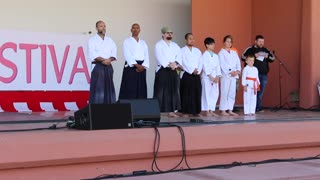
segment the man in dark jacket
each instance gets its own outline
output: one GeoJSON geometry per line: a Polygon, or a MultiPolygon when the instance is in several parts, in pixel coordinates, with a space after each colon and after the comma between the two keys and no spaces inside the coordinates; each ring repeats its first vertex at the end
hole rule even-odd
{"type": "Polygon", "coordinates": [[[274,62],[275,58],[273,54],[265,47],[264,46],[264,37],[261,35],[257,35],[255,40],[255,44],[254,45],[247,48],[244,52],[242,56],[242,60],[245,61],[247,55],[251,55],[250,54],[255,56],[254,66],[257,67],[259,73],[260,87],[260,91],[258,91],[257,98],[257,103],[256,110],[257,112],[262,111],[262,99],[263,95],[268,79],[267,75],[269,71],[269,63],[270,63],[274,62]]]}

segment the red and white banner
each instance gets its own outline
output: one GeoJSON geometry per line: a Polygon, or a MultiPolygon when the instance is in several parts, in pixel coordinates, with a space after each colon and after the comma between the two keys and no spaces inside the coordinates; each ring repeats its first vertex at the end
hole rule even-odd
{"type": "Polygon", "coordinates": [[[61,91],[70,90],[88,90],[90,78],[89,74],[90,62],[86,57],[86,44],[88,37],[84,35],[65,35],[50,33],[22,32],[17,31],[0,31],[0,81],[1,83],[0,90],[57,90],[61,91]]]}
{"type": "Polygon", "coordinates": [[[16,31],[0,30],[0,111],[18,111],[22,104],[23,110],[32,110],[36,111],[47,110],[74,110],[87,103],[90,79],[91,65],[87,55],[87,41],[89,37],[85,35],[47,33],[16,31]],[[53,103],[51,106],[43,103],[53,103]],[[56,104],[64,104],[64,107],[56,104]]]}

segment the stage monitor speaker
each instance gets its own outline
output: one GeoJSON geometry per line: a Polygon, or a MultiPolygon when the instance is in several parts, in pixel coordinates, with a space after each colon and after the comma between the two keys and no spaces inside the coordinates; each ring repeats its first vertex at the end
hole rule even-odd
{"type": "Polygon", "coordinates": [[[83,108],[84,109],[79,110],[74,113],[75,121],[75,128],[78,129],[90,130],[113,129],[120,129],[133,128],[133,121],[131,108],[131,104],[127,103],[123,104],[90,104],[83,108]]]}
{"type": "Polygon", "coordinates": [[[118,103],[130,103],[132,108],[133,120],[136,121],[141,121],[139,120],[146,121],[151,121],[157,123],[161,122],[160,121],[160,112],[159,103],[157,99],[121,99],[123,100],[119,100],[118,103]]]}

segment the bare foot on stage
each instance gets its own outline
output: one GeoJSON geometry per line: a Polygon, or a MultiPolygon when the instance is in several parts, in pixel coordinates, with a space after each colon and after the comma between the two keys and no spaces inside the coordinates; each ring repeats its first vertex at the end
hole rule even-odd
{"type": "Polygon", "coordinates": [[[179,117],[176,113],[172,112],[170,112],[169,114],[168,112],[168,117],[172,117],[175,118],[179,117]]]}
{"type": "Polygon", "coordinates": [[[175,112],[173,113],[179,117],[182,117],[183,113],[179,112],[175,112]]]}
{"type": "Polygon", "coordinates": [[[204,116],[211,116],[211,114],[209,113],[210,112],[205,111],[201,112],[201,115],[204,116]]]}
{"type": "Polygon", "coordinates": [[[210,113],[211,115],[216,117],[218,116],[220,116],[212,111],[210,111],[210,113]]]}
{"type": "Polygon", "coordinates": [[[182,117],[185,118],[189,118],[191,116],[188,114],[182,114],[181,118],[182,117]]]}
{"type": "Polygon", "coordinates": [[[229,111],[229,114],[232,116],[237,116],[239,115],[231,111],[229,111]]]}
{"type": "Polygon", "coordinates": [[[202,117],[202,115],[200,114],[193,114],[188,117],[202,117]]]}
{"type": "Polygon", "coordinates": [[[231,115],[226,112],[226,111],[222,111],[220,115],[223,116],[228,116],[231,115]]]}

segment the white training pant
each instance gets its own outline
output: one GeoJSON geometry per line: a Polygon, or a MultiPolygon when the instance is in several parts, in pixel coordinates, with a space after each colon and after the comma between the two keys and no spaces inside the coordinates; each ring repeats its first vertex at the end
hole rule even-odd
{"type": "Polygon", "coordinates": [[[244,92],[243,99],[244,97],[244,114],[255,114],[256,107],[257,101],[257,96],[258,95],[254,94],[254,90],[255,89],[247,87],[247,92],[244,92]]]}
{"type": "Polygon", "coordinates": [[[221,81],[221,92],[219,109],[222,110],[231,110],[232,112],[235,103],[236,91],[236,78],[230,77],[222,76],[221,81]]]}
{"type": "Polygon", "coordinates": [[[201,106],[201,110],[203,111],[207,111],[212,110],[210,111],[215,111],[216,107],[216,105],[219,95],[219,83],[214,83],[208,78],[202,78],[201,81],[202,85],[202,89],[201,106]]]}

